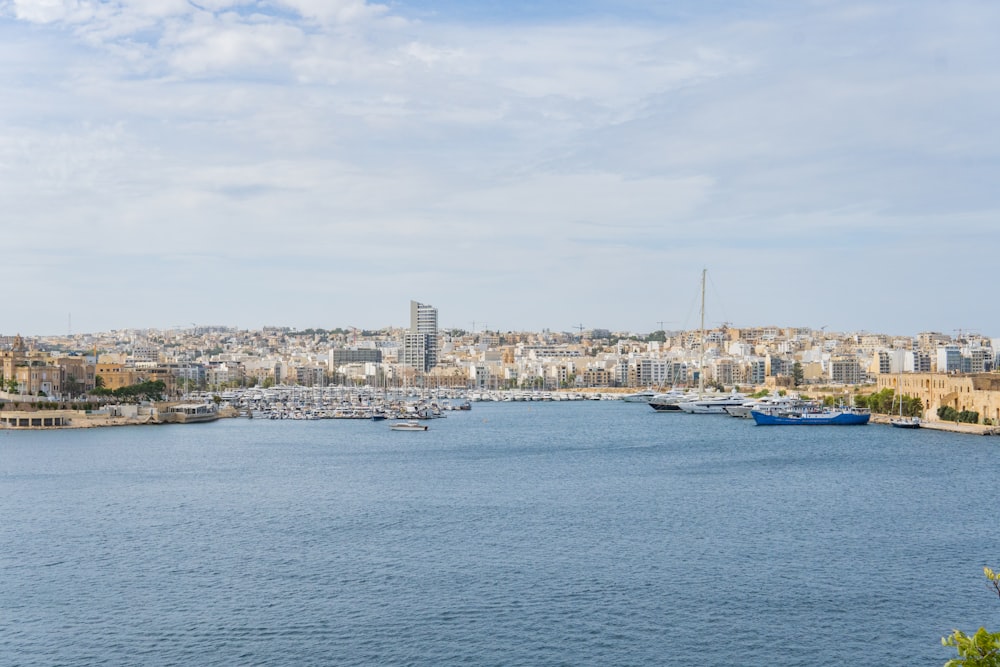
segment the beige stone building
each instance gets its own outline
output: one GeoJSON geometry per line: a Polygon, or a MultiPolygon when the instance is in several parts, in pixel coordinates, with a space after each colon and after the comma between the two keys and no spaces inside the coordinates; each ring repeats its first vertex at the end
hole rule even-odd
{"type": "Polygon", "coordinates": [[[59,396],[62,392],[66,373],[62,367],[52,364],[45,353],[25,349],[24,340],[17,335],[11,350],[0,351],[0,375],[2,375],[4,386],[0,390],[8,389],[11,382],[16,385],[13,393],[36,396],[59,396]]]}
{"type": "Polygon", "coordinates": [[[101,378],[104,387],[112,391],[127,386],[135,385],[138,381],[138,375],[135,369],[126,367],[123,363],[108,363],[103,361],[97,364],[95,375],[101,378]]]}
{"type": "Polygon", "coordinates": [[[937,410],[943,406],[949,406],[958,411],[973,411],[979,413],[980,424],[988,420],[995,425],[1000,424],[1000,374],[994,373],[971,374],[903,373],[894,375],[880,375],[877,384],[878,391],[887,388],[894,390],[900,395],[906,395],[920,398],[925,408],[924,418],[929,421],[937,421],[937,410]]]}

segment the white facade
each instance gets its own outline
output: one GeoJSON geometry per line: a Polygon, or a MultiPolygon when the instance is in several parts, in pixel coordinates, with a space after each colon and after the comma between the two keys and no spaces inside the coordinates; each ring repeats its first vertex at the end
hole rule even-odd
{"type": "Polygon", "coordinates": [[[428,371],[438,364],[438,313],[437,308],[411,300],[410,305],[410,332],[404,336],[404,347],[403,362],[422,371],[428,371]],[[422,344],[417,338],[423,337],[422,344]],[[421,357],[418,362],[418,355],[421,357]]]}

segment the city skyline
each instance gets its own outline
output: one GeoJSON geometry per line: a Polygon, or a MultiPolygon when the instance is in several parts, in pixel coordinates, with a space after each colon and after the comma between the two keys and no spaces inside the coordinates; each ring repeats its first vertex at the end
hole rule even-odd
{"type": "Polygon", "coordinates": [[[0,4],[0,93],[8,102],[0,126],[0,213],[7,283],[3,330],[30,336],[213,323],[251,330],[265,326],[381,328],[405,323],[405,304],[413,294],[441,311],[441,327],[511,331],[572,331],[579,327],[641,332],[697,328],[699,272],[708,268],[707,326],[807,326],[845,332],[1000,331],[1000,314],[992,306],[992,251],[1000,237],[995,193],[1000,147],[991,126],[1000,86],[992,33],[1000,8],[985,2],[700,3],[606,2],[506,4],[425,0],[373,3],[360,0],[256,2],[246,0],[47,3],[16,0],[0,4]]]}
{"type": "MultiPolygon", "coordinates": [[[[256,327],[243,327],[220,322],[207,322],[171,327],[127,327],[116,329],[43,333],[27,333],[18,329],[0,330],[0,339],[9,341],[19,338],[26,340],[68,340],[80,337],[98,337],[127,334],[134,337],[148,335],[216,335],[221,332],[242,332],[256,334],[279,332],[290,335],[308,334],[342,336],[344,349],[353,349],[359,339],[396,336],[405,348],[407,337],[413,333],[411,324],[394,324],[378,327],[358,327],[334,323],[327,326],[294,327],[277,323],[271,323],[256,327]]],[[[705,333],[710,338],[726,330],[747,332],[772,330],[783,336],[806,332],[815,337],[838,339],[882,337],[894,340],[910,339],[915,341],[929,334],[956,343],[986,340],[1000,347],[1000,336],[995,336],[993,332],[976,329],[959,329],[927,330],[918,332],[882,331],[869,329],[843,330],[799,324],[778,323],[738,325],[729,322],[705,324],[705,333]]],[[[657,333],[670,337],[684,334],[695,335],[700,331],[699,325],[646,330],[612,329],[605,327],[580,327],[505,330],[493,327],[484,322],[474,328],[442,324],[437,328],[438,336],[473,337],[485,334],[548,337],[567,337],[574,340],[591,339],[595,340],[629,338],[641,341],[658,340],[657,333]]]]}

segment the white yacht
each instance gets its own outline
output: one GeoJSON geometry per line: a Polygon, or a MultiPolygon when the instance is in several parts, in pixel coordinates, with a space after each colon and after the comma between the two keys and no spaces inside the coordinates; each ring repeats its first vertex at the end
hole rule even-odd
{"type": "Polygon", "coordinates": [[[723,396],[705,396],[692,400],[685,401],[678,404],[679,409],[687,413],[694,414],[726,414],[726,407],[742,406],[747,400],[746,396],[735,391],[730,394],[723,396]]]}
{"type": "Polygon", "coordinates": [[[678,389],[671,389],[670,391],[656,395],[648,401],[649,406],[658,412],[680,412],[679,403],[687,401],[694,400],[698,396],[678,389]]]}
{"type": "Polygon", "coordinates": [[[651,399],[657,395],[657,392],[651,389],[645,390],[623,396],[621,400],[625,402],[645,403],[649,403],[651,399]]]}
{"type": "Polygon", "coordinates": [[[738,406],[732,406],[724,408],[725,412],[731,416],[740,418],[753,419],[751,412],[755,410],[761,412],[770,413],[793,410],[802,406],[803,402],[797,395],[782,396],[776,395],[770,395],[757,399],[749,400],[738,406]]]}

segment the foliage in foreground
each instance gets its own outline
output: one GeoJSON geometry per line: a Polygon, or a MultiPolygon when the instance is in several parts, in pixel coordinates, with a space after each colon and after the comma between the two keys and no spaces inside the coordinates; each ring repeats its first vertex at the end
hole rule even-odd
{"type": "MultiPolygon", "coordinates": [[[[942,638],[942,644],[956,649],[958,656],[945,663],[945,667],[1000,667],[1000,632],[991,633],[982,626],[971,636],[957,629],[949,636],[942,638]]],[[[990,581],[999,596],[1000,594],[1000,573],[996,573],[988,567],[984,567],[984,574],[990,581]]]]}
{"type": "Polygon", "coordinates": [[[856,395],[854,401],[856,406],[869,408],[873,413],[888,414],[896,415],[902,412],[903,416],[914,417],[922,417],[924,409],[921,399],[907,395],[898,396],[894,390],[889,388],[885,388],[880,391],[869,395],[856,395]],[[902,401],[902,409],[899,408],[902,401]]]}
{"type": "Polygon", "coordinates": [[[964,410],[959,412],[950,406],[943,406],[938,409],[937,414],[942,421],[950,421],[962,423],[978,423],[979,419],[979,413],[975,411],[964,410]]]}
{"type": "Polygon", "coordinates": [[[143,399],[154,401],[159,401],[163,400],[163,393],[165,390],[165,383],[159,380],[155,380],[119,388],[114,390],[110,390],[102,386],[97,387],[91,391],[91,395],[102,396],[112,396],[121,400],[132,402],[137,402],[143,399]]]}

